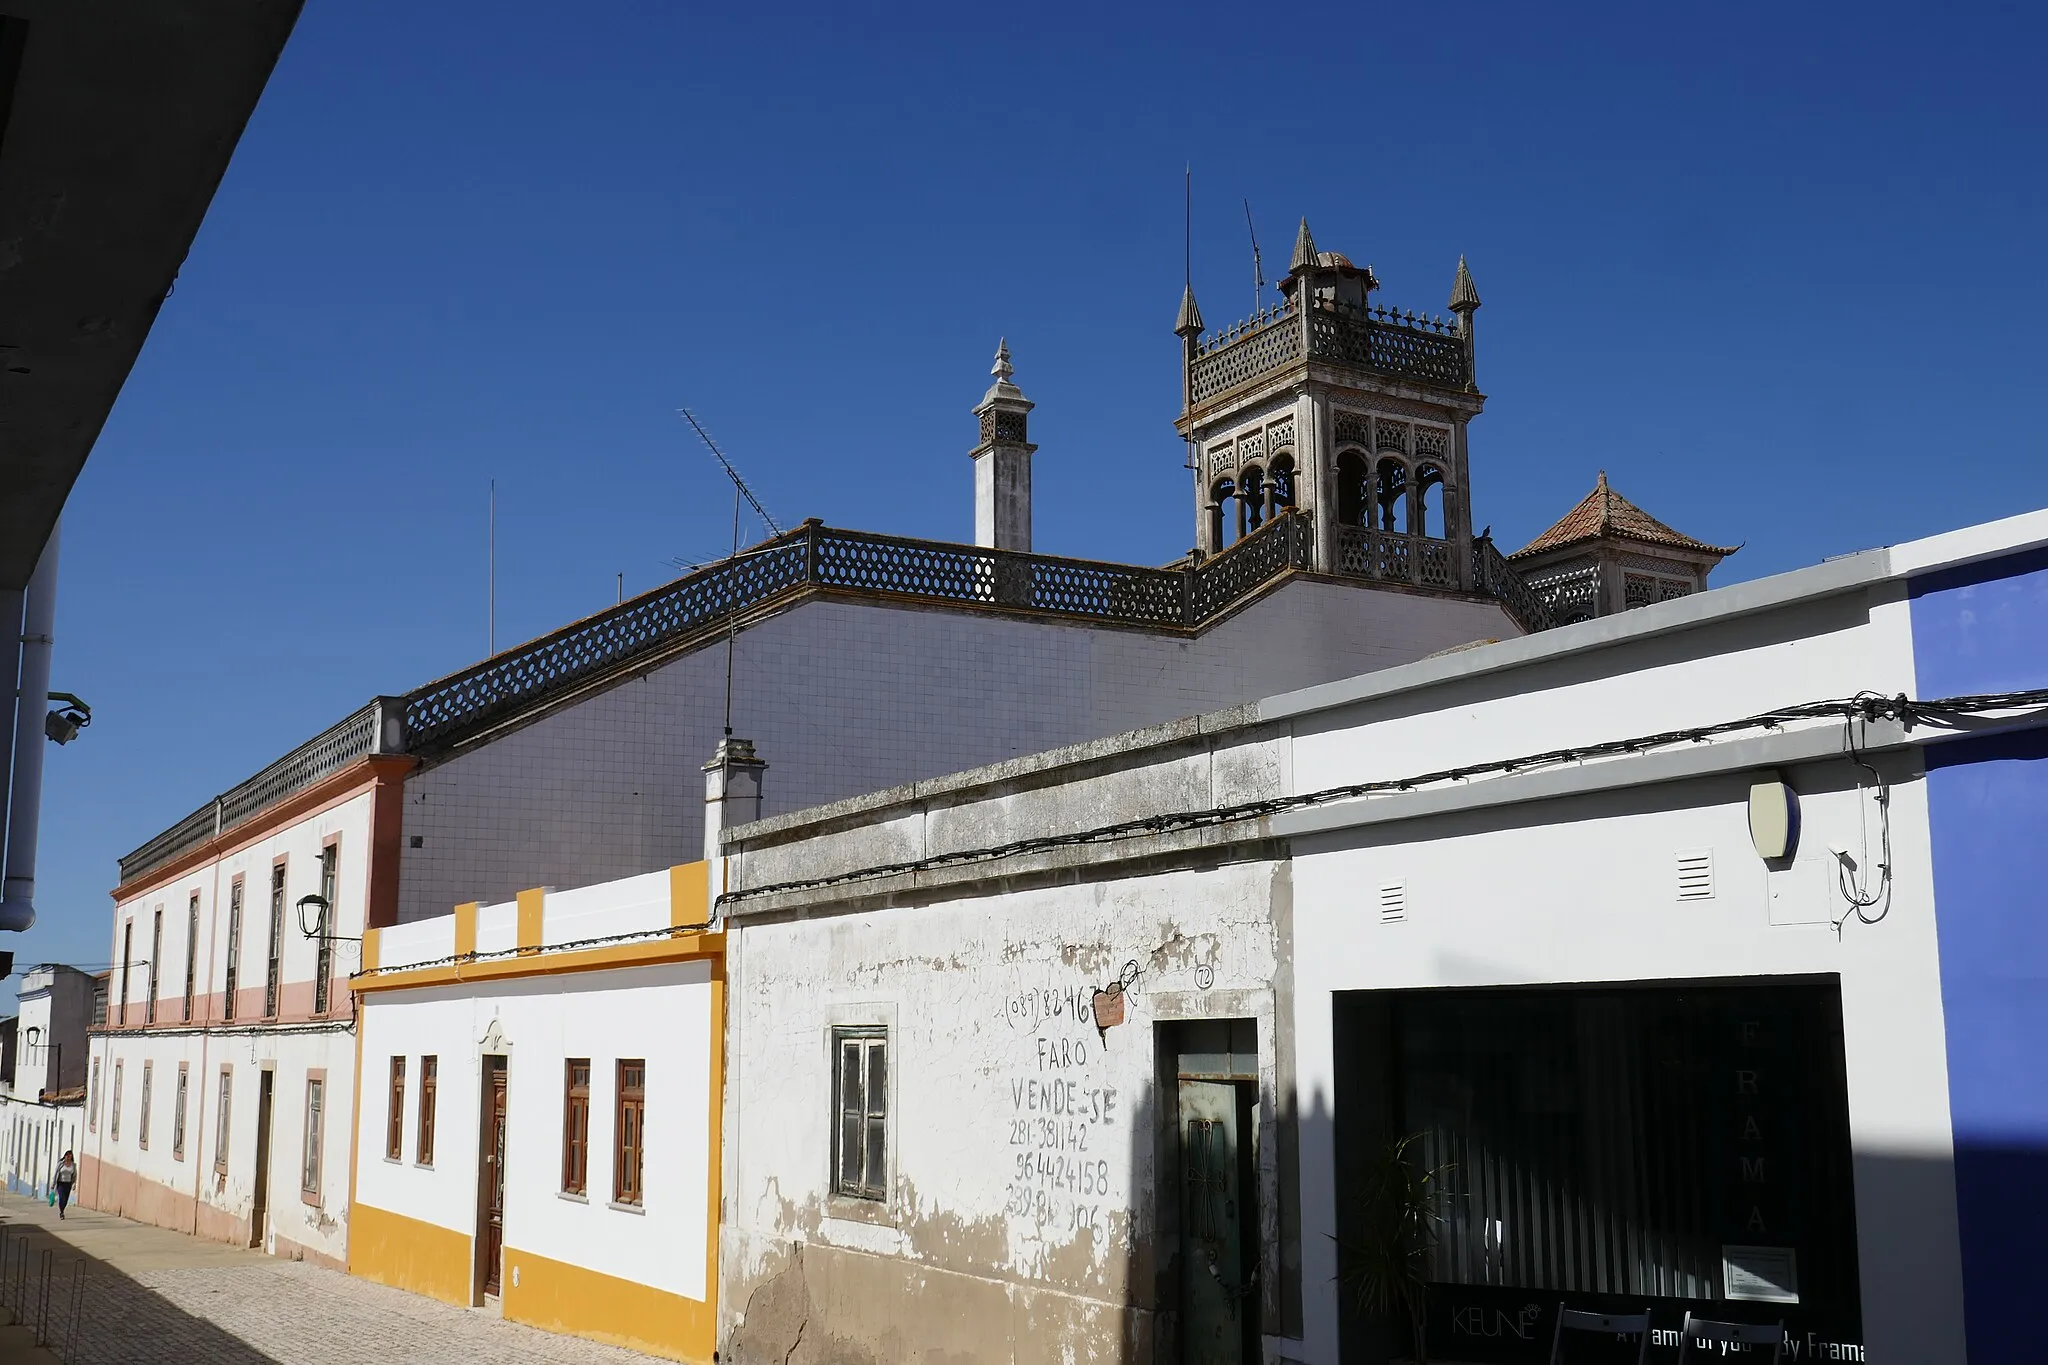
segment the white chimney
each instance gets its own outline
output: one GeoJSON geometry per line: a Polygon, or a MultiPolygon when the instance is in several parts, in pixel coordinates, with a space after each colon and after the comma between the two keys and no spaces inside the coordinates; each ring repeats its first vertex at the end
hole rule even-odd
{"type": "Polygon", "coordinates": [[[974,410],[980,422],[980,442],[972,453],[975,466],[975,545],[1022,552],[1031,550],[1031,457],[1036,448],[1027,439],[1027,416],[1034,406],[1011,381],[1013,369],[1005,340],[1000,344],[991,373],[996,379],[974,410]]]}

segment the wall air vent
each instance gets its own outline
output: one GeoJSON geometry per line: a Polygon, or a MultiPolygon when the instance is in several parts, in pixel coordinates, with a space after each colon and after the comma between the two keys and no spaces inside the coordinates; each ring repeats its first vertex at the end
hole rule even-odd
{"type": "Polygon", "coordinates": [[[1677,881],[1677,899],[1681,901],[1709,900],[1714,897],[1713,863],[1711,849],[1679,851],[1676,858],[1677,881]]]}
{"type": "Polygon", "coordinates": [[[1379,893],[1379,917],[1381,923],[1393,923],[1405,920],[1407,909],[1404,883],[1392,883],[1381,886],[1379,893]]]}

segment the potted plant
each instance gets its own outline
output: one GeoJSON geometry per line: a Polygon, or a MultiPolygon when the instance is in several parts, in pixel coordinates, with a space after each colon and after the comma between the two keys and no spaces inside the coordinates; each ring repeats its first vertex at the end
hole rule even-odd
{"type": "Polygon", "coordinates": [[[1360,1175],[1356,1237],[1342,1240],[1341,1283],[1363,1313],[1383,1321],[1407,1323],[1415,1365],[1427,1365],[1426,1308],[1427,1277],[1441,1222],[1436,1205],[1441,1178],[1453,1168],[1449,1165],[1422,1167],[1408,1153],[1423,1135],[1414,1134],[1388,1141],[1372,1153],[1360,1175]]]}

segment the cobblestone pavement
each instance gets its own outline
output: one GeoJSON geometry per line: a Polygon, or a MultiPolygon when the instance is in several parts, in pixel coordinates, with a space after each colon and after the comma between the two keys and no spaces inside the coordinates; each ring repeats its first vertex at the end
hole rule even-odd
{"type": "Polygon", "coordinates": [[[77,1208],[61,1224],[50,1210],[10,1197],[0,1209],[6,1263],[0,1297],[10,1307],[24,1302],[31,1322],[40,1310],[43,1249],[51,1250],[46,1334],[59,1358],[77,1365],[508,1365],[647,1365],[651,1357],[505,1322],[490,1311],[461,1309],[309,1264],[271,1258],[77,1208]],[[74,1275],[83,1263],[73,1343],[74,1275]]]}

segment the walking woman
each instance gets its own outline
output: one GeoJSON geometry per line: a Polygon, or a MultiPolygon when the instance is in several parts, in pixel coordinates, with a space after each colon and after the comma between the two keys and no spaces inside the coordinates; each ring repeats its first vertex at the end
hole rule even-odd
{"type": "Polygon", "coordinates": [[[55,1172],[55,1184],[56,1198],[61,1220],[67,1216],[67,1209],[77,1177],[77,1168],[72,1150],[65,1150],[55,1172]]]}

